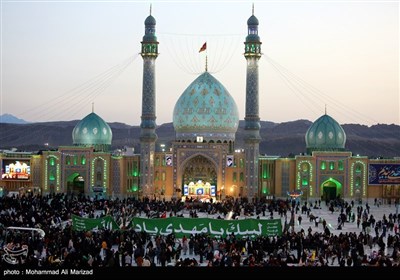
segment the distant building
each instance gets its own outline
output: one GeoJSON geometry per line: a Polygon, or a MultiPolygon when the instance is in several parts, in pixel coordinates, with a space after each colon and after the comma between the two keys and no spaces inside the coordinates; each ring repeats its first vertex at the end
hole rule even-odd
{"type": "Polygon", "coordinates": [[[260,132],[258,76],[258,61],[261,56],[261,42],[258,33],[259,20],[253,14],[247,21],[248,28],[244,55],[247,60],[245,130],[244,148],[235,149],[235,135],[238,129],[239,117],[237,105],[228,91],[207,69],[188,86],[179,98],[173,110],[173,123],[176,135],[175,141],[157,148],[155,99],[155,67],[158,50],[155,18],[151,15],[146,18],[141,54],[143,59],[143,81],[140,150],[136,154],[133,148],[126,147],[120,150],[110,151],[112,139],[112,130],[102,118],[93,112],[88,115],[77,124],[72,132],[73,146],[62,146],[55,150],[46,150],[39,154],[10,151],[0,151],[1,171],[0,194],[4,192],[79,193],[92,196],[180,199],[193,197],[198,199],[215,200],[231,196],[252,199],[271,196],[287,198],[290,193],[302,193],[302,199],[327,200],[343,198],[356,200],[370,198],[400,199],[400,159],[370,159],[365,156],[355,156],[345,149],[346,134],[342,127],[330,116],[325,113],[312,124],[305,135],[306,144],[305,153],[288,158],[259,155],[260,132]]]}

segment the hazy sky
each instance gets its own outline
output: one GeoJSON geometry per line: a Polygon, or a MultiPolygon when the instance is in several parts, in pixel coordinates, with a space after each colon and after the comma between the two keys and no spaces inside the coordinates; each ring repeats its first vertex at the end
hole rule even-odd
{"type": "MultiPolygon", "coordinates": [[[[383,123],[400,125],[399,74],[399,1],[165,1],[151,1],[153,14],[157,22],[156,28],[160,54],[156,61],[156,124],[171,122],[174,105],[184,90],[204,69],[207,54],[209,71],[226,87],[238,105],[241,120],[245,117],[245,101],[246,61],[244,57],[244,41],[247,34],[247,20],[251,15],[253,2],[258,20],[263,55],[259,62],[260,82],[260,119],[266,121],[283,122],[301,119],[315,120],[324,114],[326,104],[327,113],[340,123],[358,123],[368,125],[383,123]],[[206,40],[207,52],[197,52],[206,40]]],[[[143,61],[139,54],[144,30],[144,20],[149,14],[150,1],[1,1],[1,114],[9,113],[31,122],[81,119],[91,112],[93,102],[95,112],[107,122],[121,122],[131,125],[140,125],[143,61]]]]}

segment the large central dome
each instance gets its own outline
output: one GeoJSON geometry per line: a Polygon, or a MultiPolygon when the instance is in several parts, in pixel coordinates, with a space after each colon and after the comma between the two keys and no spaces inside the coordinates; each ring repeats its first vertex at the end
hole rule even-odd
{"type": "Polygon", "coordinates": [[[176,133],[176,140],[181,141],[194,141],[197,136],[202,136],[206,142],[213,141],[217,141],[234,140],[236,131],[237,131],[239,122],[239,116],[237,106],[234,100],[225,87],[214,77],[209,72],[204,72],[187,87],[178,100],[174,108],[173,117],[173,123],[176,133]]]}

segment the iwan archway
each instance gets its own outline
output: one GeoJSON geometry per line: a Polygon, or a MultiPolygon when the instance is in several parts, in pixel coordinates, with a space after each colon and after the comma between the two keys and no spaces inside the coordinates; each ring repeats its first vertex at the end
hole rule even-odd
{"type": "Polygon", "coordinates": [[[329,179],[325,181],[321,184],[322,194],[322,200],[327,201],[334,200],[338,198],[342,198],[343,197],[342,188],[342,184],[338,181],[333,178],[329,178],[329,179]]]}
{"type": "Polygon", "coordinates": [[[217,184],[217,172],[216,167],[212,161],[206,157],[201,155],[198,155],[188,160],[184,166],[182,179],[183,187],[183,196],[190,198],[195,198],[203,200],[208,200],[212,199],[215,200],[217,184]]]}
{"type": "Polygon", "coordinates": [[[67,189],[68,193],[70,193],[79,194],[84,193],[85,187],[85,180],[83,176],[76,172],[67,177],[67,189]]]}

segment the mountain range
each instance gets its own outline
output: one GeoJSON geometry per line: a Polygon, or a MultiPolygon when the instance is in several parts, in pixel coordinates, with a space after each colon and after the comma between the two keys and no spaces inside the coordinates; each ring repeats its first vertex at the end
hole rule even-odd
{"type": "MultiPolygon", "coordinates": [[[[0,119],[0,149],[8,149],[15,148],[21,151],[37,151],[47,149],[56,149],[60,146],[72,146],[72,130],[80,120],[33,123],[7,123],[2,115],[0,119]]],[[[350,151],[355,155],[367,156],[373,158],[391,158],[400,156],[400,126],[392,124],[379,124],[371,126],[356,124],[343,124],[342,126],[346,134],[346,150],[350,151]]],[[[277,123],[261,121],[260,134],[262,138],[260,149],[260,154],[289,157],[306,152],[305,133],[312,123],[308,120],[298,120],[289,122],[277,123]]],[[[116,122],[109,124],[113,132],[112,149],[121,149],[125,147],[134,147],[137,152],[140,147],[139,143],[140,127],[116,122]]],[[[158,126],[156,132],[158,136],[157,147],[165,143],[167,151],[175,136],[174,128],[172,123],[165,123],[158,126]]],[[[244,121],[240,121],[238,130],[236,134],[235,149],[244,148],[244,121]]]]}
{"type": "Polygon", "coordinates": [[[16,117],[10,114],[3,114],[1,115],[0,116],[0,123],[10,123],[19,124],[23,124],[30,123],[22,119],[16,117]]]}

